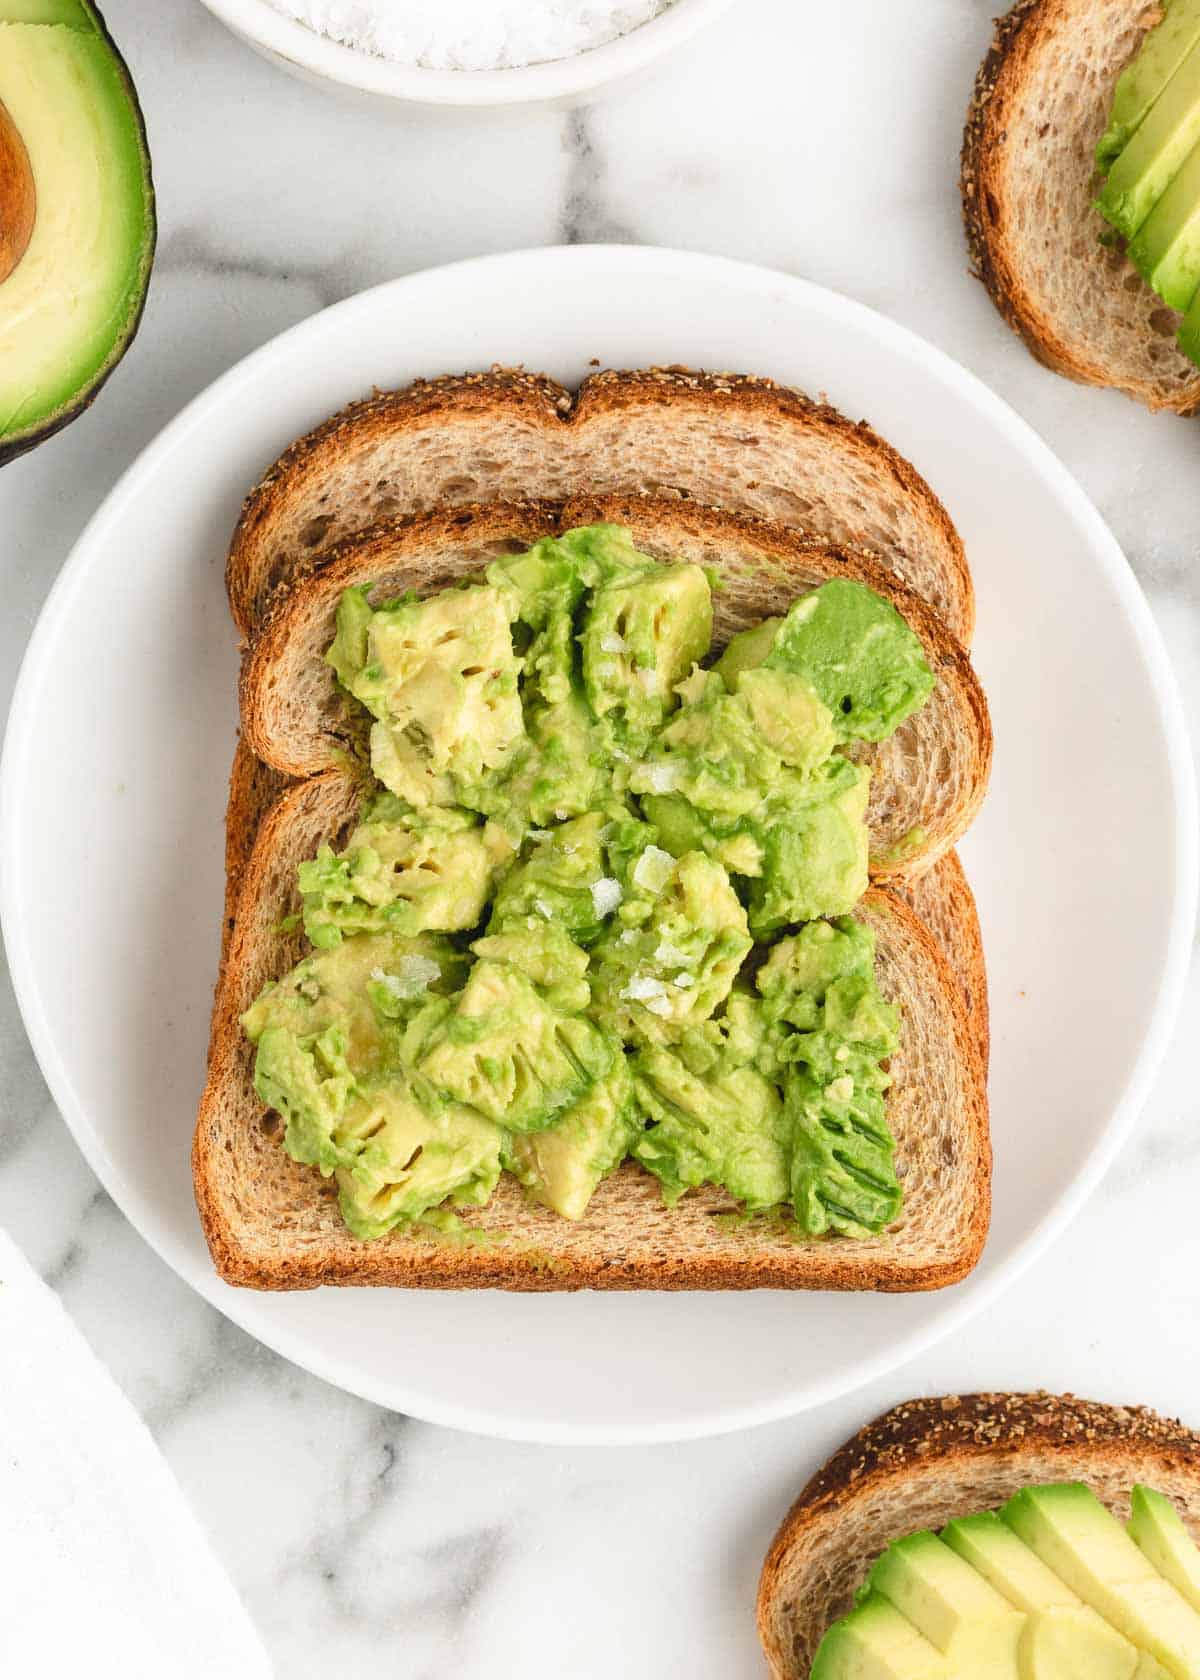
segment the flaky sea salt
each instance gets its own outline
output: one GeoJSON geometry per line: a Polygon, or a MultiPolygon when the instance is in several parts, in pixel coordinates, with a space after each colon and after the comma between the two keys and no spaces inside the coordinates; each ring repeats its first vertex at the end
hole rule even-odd
{"type": "Polygon", "coordinates": [[[354,49],[407,65],[438,70],[491,70],[511,68],[571,57],[625,35],[667,10],[673,0],[271,0],[276,9],[328,37],[354,49]]]}

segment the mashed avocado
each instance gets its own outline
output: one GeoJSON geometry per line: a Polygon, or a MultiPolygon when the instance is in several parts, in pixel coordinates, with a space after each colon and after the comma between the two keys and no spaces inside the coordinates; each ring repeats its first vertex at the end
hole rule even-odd
{"type": "Polygon", "coordinates": [[[656,1177],[669,1204],[702,1183],[719,1187],[749,1210],[788,1208],[802,1236],[864,1236],[893,1220],[901,1202],[884,1105],[899,1021],[875,985],[873,935],[848,915],[866,887],[868,771],[845,754],[850,742],[882,740],[923,702],[934,683],[917,639],[894,609],[858,584],[838,579],[802,596],[785,615],[737,635],[709,669],[713,596],[704,570],[647,557],[622,527],[594,525],[492,562],[482,583],[373,605],[365,590],[344,591],[327,662],[368,725],[372,770],[381,785],[342,847],[326,844],[298,872],[308,954],[245,1012],[259,1097],[283,1117],[287,1152],[336,1180],[347,1227],[366,1240],[448,1208],[484,1204],[506,1170],[541,1204],[578,1220],[601,1181],[629,1156],[656,1177]]]}

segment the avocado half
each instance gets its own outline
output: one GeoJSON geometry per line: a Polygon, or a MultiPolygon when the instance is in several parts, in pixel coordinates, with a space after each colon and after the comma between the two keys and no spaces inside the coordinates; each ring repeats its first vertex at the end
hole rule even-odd
{"type": "Polygon", "coordinates": [[[0,0],[0,465],[29,449],[72,421],[89,405],[134,338],[142,314],[155,245],[156,227],[150,160],[141,110],[125,64],[91,0],[0,0]]]}

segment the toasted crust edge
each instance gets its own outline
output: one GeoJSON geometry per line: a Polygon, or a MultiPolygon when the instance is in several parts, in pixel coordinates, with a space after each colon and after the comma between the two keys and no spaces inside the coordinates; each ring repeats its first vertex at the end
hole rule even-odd
{"type": "Polygon", "coordinates": [[[293,614],[303,611],[312,588],[339,589],[359,576],[364,562],[377,559],[391,571],[408,556],[471,526],[480,538],[509,533],[530,542],[539,534],[597,522],[623,524],[637,530],[656,520],[734,547],[738,542],[783,565],[804,563],[816,556],[831,561],[829,576],[848,575],[866,584],[894,605],[919,637],[939,681],[951,683],[971,714],[974,737],[966,791],[953,822],[922,848],[890,863],[873,860],[872,879],[883,885],[917,878],[949,852],[974,821],[986,794],[994,747],[988,702],[966,650],[927,603],[879,565],[870,553],[814,539],[769,521],[689,502],[643,495],[612,495],[553,501],[475,504],[370,526],[326,550],[306,577],[280,595],[246,648],[238,687],[242,729],[250,750],[287,777],[316,775],[339,761],[335,745],[323,761],[282,755],[270,727],[270,673],[292,633],[293,614]]]}
{"type": "MultiPolygon", "coordinates": [[[[220,1101],[224,1078],[236,1063],[240,950],[238,924],[260,895],[276,849],[276,836],[288,823],[295,801],[321,796],[321,785],[348,779],[334,771],[289,785],[262,818],[241,880],[232,938],[219,976],[213,1014],[207,1076],[194,1131],[191,1156],[195,1199],[212,1259],[221,1277],[231,1285],[267,1290],[309,1289],[323,1284],[456,1289],[494,1287],[523,1291],[652,1289],[660,1291],[775,1288],[911,1293],[939,1289],[961,1281],[977,1264],[987,1237],[991,1207],[991,1152],[985,1072],[957,978],[940,944],[916,914],[899,898],[884,889],[870,890],[855,913],[897,917],[933,967],[952,1025],[956,1058],[963,1071],[968,1100],[962,1122],[971,1158],[971,1214],[959,1252],[922,1264],[893,1263],[884,1257],[847,1253],[816,1276],[798,1266],[784,1268],[768,1253],[761,1260],[679,1257],[652,1266],[604,1254],[573,1264],[562,1261],[549,1272],[523,1251],[491,1247],[364,1244],[350,1248],[347,1235],[334,1255],[307,1249],[271,1263],[243,1245],[222,1212],[213,1181],[217,1170],[210,1147],[209,1108],[220,1101]]],[[[804,1255],[801,1244],[791,1254],[804,1255]]]]}
{"type": "Polygon", "coordinates": [[[1006,131],[1010,98],[1039,39],[1054,28],[1054,0],[1020,0],[996,22],[992,43],[979,69],[967,113],[960,158],[960,186],[964,227],[973,275],[981,280],[1001,316],[1045,367],[1078,383],[1120,389],[1152,410],[1190,416],[1200,410],[1200,374],[1174,398],[1165,398],[1151,382],[1114,380],[1102,363],[1086,358],[1080,350],[1062,338],[1033,301],[1007,251],[1003,230],[997,227],[1000,201],[995,192],[994,165],[1006,131]]]}
{"type": "Polygon", "coordinates": [[[851,1437],[811,1478],[783,1519],[764,1560],[757,1600],[757,1627],[774,1680],[800,1680],[781,1643],[776,1600],[785,1568],[796,1547],[821,1543],[820,1529],[854,1521],[855,1512],[887,1489],[945,1475],[975,1462],[994,1464],[999,1456],[1015,1462],[1034,1451],[1060,1457],[1065,1478],[1086,1480],[1089,1463],[1111,1469],[1152,1455],[1167,1473],[1195,1478],[1200,1493],[1200,1436],[1180,1423],[1141,1406],[1119,1406],[1035,1391],[1024,1393],[987,1392],[910,1400],[884,1413],[851,1437]]]}
{"type": "Polygon", "coordinates": [[[273,520],[296,484],[342,446],[348,433],[412,421],[452,410],[488,409],[501,402],[541,425],[582,423],[593,413],[620,409],[632,400],[650,397],[677,403],[737,405],[749,413],[766,410],[825,426],[876,455],[942,537],[954,574],[961,618],[952,628],[969,644],[975,621],[974,588],[962,541],[945,507],[916,468],[865,421],[853,421],[831,406],[766,377],[665,366],[639,370],[605,370],[588,376],[574,393],[546,375],[496,365],[489,370],[421,380],[350,403],[287,447],[247,494],[225,560],[227,594],[234,621],[244,638],[252,634],[259,617],[253,584],[254,562],[273,520]]]}

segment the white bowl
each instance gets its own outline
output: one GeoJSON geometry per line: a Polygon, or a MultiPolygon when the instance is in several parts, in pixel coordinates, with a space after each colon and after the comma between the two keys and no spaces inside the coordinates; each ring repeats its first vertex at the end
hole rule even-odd
{"type": "Polygon", "coordinates": [[[210,10],[258,53],[305,81],[334,86],[344,91],[428,106],[486,108],[541,103],[569,104],[642,71],[726,10],[733,0],[676,0],[664,13],[617,39],[573,56],[517,68],[486,71],[433,70],[397,63],[341,44],[280,13],[266,0],[203,0],[210,10]]]}

